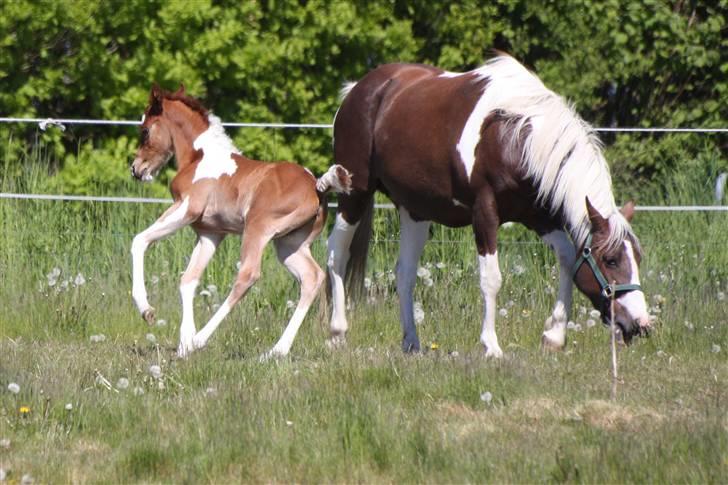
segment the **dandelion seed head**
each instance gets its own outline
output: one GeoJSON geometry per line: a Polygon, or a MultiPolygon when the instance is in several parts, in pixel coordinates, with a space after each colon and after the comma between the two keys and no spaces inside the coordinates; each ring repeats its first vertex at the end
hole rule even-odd
{"type": "Polygon", "coordinates": [[[218,288],[217,286],[213,284],[209,284],[208,286],[207,284],[207,289],[212,295],[216,295],[218,292],[218,288]]]}
{"type": "Polygon", "coordinates": [[[505,317],[508,316],[508,310],[505,308],[500,308],[498,312],[501,317],[505,317]]]}
{"type": "Polygon", "coordinates": [[[159,282],[160,281],[158,276],[157,275],[153,275],[151,278],[151,281],[152,285],[157,285],[159,282]]]}
{"type": "Polygon", "coordinates": [[[371,288],[372,284],[372,282],[371,278],[367,277],[365,277],[364,280],[364,287],[367,289],[371,288]]]}
{"type": "Polygon", "coordinates": [[[288,300],[286,303],[286,308],[290,309],[294,308],[295,304],[292,300],[288,300]]]}
{"type": "Polygon", "coordinates": [[[417,270],[417,276],[420,278],[428,278],[432,277],[430,272],[427,268],[423,267],[419,267],[417,270]]]}
{"type": "Polygon", "coordinates": [[[21,479],[21,485],[31,485],[34,483],[35,479],[29,474],[24,474],[21,479]]]}
{"type": "Polygon", "coordinates": [[[152,333],[147,333],[145,337],[147,341],[153,344],[154,344],[158,341],[157,340],[156,336],[152,333]]]}
{"type": "Polygon", "coordinates": [[[10,382],[7,387],[8,391],[9,391],[14,394],[18,394],[20,391],[20,387],[17,383],[13,382],[10,382]]]}
{"type": "Polygon", "coordinates": [[[211,296],[211,292],[206,289],[204,289],[200,291],[199,295],[206,298],[211,296]]]}
{"type": "Polygon", "coordinates": [[[70,411],[72,411],[73,407],[73,404],[71,403],[67,403],[65,406],[65,410],[70,411]]]}
{"type": "Polygon", "coordinates": [[[0,482],[4,482],[5,481],[7,477],[7,473],[4,468],[0,467],[0,482]]]}
{"type": "Polygon", "coordinates": [[[586,324],[587,328],[591,328],[595,326],[596,325],[596,321],[595,320],[590,318],[586,320],[586,324]]]}
{"type": "Polygon", "coordinates": [[[156,379],[159,379],[162,375],[162,371],[160,366],[156,365],[151,365],[149,368],[149,372],[152,377],[156,379]]]}
{"type": "Polygon", "coordinates": [[[11,444],[11,443],[10,439],[6,438],[2,438],[4,439],[0,439],[0,448],[5,449],[9,449],[11,444]]]}
{"type": "Polygon", "coordinates": [[[425,278],[424,277],[423,282],[426,287],[432,287],[433,285],[433,280],[430,278],[425,278]]]}
{"type": "Polygon", "coordinates": [[[163,327],[167,325],[167,321],[163,319],[160,319],[156,321],[156,326],[161,327],[163,327]]]}
{"type": "Polygon", "coordinates": [[[84,285],[86,282],[86,280],[84,276],[79,272],[76,276],[74,280],[74,285],[78,287],[84,285]]]}
{"type": "Polygon", "coordinates": [[[442,262],[437,262],[435,265],[436,268],[440,270],[444,269],[446,266],[446,264],[442,262]]]}
{"type": "Polygon", "coordinates": [[[589,312],[589,316],[595,320],[600,318],[601,316],[601,312],[598,310],[594,309],[589,312]]]}
{"type": "Polygon", "coordinates": [[[721,346],[717,344],[712,344],[711,351],[713,353],[717,353],[721,352],[721,346]]]}
{"type": "Polygon", "coordinates": [[[119,378],[116,384],[116,388],[119,389],[123,390],[128,388],[130,383],[128,379],[124,377],[120,377],[122,378],[119,378]]]}
{"type": "Polygon", "coordinates": [[[716,295],[718,300],[720,301],[724,301],[726,299],[726,295],[725,292],[721,291],[718,291],[717,295],[716,295]]]}
{"type": "Polygon", "coordinates": [[[526,271],[525,267],[519,264],[515,264],[512,270],[512,273],[517,276],[524,274],[526,271]]]}
{"type": "Polygon", "coordinates": [[[415,323],[419,325],[419,324],[423,323],[425,317],[425,313],[423,309],[422,304],[421,302],[415,302],[414,305],[413,311],[414,315],[415,323]]]}
{"type": "Polygon", "coordinates": [[[481,401],[485,402],[486,404],[490,404],[492,400],[493,396],[491,392],[487,391],[484,391],[486,392],[481,393],[480,397],[481,401]]]}
{"type": "Polygon", "coordinates": [[[286,420],[286,425],[290,427],[293,426],[294,423],[292,422],[294,421],[286,420]]]}
{"type": "Polygon", "coordinates": [[[106,338],[104,334],[99,334],[97,335],[91,335],[89,338],[89,340],[93,343],[97,343],[104,342],[106,338]]]}

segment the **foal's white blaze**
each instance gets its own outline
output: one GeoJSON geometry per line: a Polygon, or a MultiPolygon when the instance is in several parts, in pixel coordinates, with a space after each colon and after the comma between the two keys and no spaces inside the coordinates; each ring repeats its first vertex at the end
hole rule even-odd
{"type": "MultiPolygon", "coordinates": [[[[639,290],[634,290],[623,294],[617,298],[617,302],[621,305],[640,326],[647,326],[649,323],[649,316],[645,297],[643,292],[639,290]]],[[[639,273],[637,263],[634,254],[633,246],[629,240],[624,241],[626,254],[630,263],[631,271],[631,275],[630,284],[640,284],[639,273]]]]}
{"type": "Polygon", "coordinates": [[[225,134],[224,129],[219,118],[213,115],[208,115],[209,125],[207,130],[199,135],[193,143],[193,147],[197,150],[203,150],[203,157],[196,168],[192,183],[202,179],[209,178],[217,179],[223,175],[231,175],[235,173],[237,169],[237,165],[231,156],[234,154],[240,154],[240,152],[233,144],[231,139],[225,134]]]}

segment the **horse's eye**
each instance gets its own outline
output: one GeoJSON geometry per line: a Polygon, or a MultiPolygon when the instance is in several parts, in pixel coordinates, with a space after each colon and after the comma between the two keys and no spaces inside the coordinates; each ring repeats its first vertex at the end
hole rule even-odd
{"type": "Polygon", "coordinates": [[[610,268],[616,268],[618,267],[618,263],[616,259],[610,258],[606,260],[606,266],[610,268]]]}

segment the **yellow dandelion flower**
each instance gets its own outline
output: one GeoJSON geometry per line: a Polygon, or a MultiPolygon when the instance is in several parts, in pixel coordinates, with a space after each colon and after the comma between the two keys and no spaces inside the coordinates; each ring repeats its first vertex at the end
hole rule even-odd
{"type": "Polygon", "coordinates": [[[435,342],[433,342],[430,347],[432,351],[440,349],[439,348],[439,344],[435,342]]]}
{"type": "Polygon", "coordinates": [[[19,412],[24,415],[28,414],[31,411],[29,407],[27,406],[22,406],[19,408],[19,412]]]}

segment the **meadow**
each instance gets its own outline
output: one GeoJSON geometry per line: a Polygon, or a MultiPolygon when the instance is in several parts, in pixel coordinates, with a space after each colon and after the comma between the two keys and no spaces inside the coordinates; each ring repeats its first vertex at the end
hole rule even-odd
{"type": "MultiPolygon", "coordinates": [[[[268,249],[261,279],[227,319],[204,350],[185,360],[175,359],[180,313],[177,281],[195,242],[189,228],[151,248],[146,257],[147,284],[159,321],[148,328],[131,302],[131,239],[162,212],[163,205],[42,201],[0,200],[0,472],[9,484],[31,478],[37,483],[425,482],[603,482],[726,483],[728,461],[728,213],[638,212],[633,223],[645,251],[641,274],[651,311],[657,318],[653,334],[619,350],[620,379],[616,399],[611,398],[609,334],[581,295],[577,295],[565,352],[542,353],[539,339],[558,284],[555,258],[534,236],[517,225],[500,231],[500,265],[505,279],[499,298],[498,336],[506,355],[501,361],[486,360],[478,341],[482,309],[472,232],[434,227],[424,255],[416,292],[420,338],[427,350],[418,355],[402,355],[393,270],[398,248],[398,231],[394,211],[377,211],[365,299],[352,305],[347,346],[334,350],[327,348],[328,314],[323,298],[307,317],[288,358],[262,363],[257,358],[275,343],[293,309],[297,286],[268,249]]],[[[235,274],[240,238],[226,239],[205,274],[194,305],[199,328],[223,300],[235,274]]],[[[677,177],[658,188],[644,190],[638,202],[644,205],[712,203],[705,174],[677,177]]],[[[19,177],[2,177],[1,192],[42,192],[47,189],[48,174],[30,157],[19,177]]],[[[315,258],[324,263],[325,238],[315,245],[315,258]]],[[[129,182],[128,193],[144,195],[146,188],[129,182]]]]}

